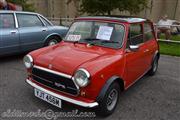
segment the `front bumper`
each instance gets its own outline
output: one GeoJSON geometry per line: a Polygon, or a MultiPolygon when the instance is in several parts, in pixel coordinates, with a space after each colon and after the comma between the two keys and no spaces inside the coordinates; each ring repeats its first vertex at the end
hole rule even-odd
{"type": "Polygon", "coordinates": [[[92,108],[98,106],[98,103],[97,102],[89,103],[77,100],[63,96],[59,94],[57,94],[46,89],[45,89],[38,85],[34,83],[28,79],[26,79],[26,82],[31,85],[31,86],[44,92],[51,95],[56,97],[67,102],[72,103],[76,105],[82,106],[83,107],[92,108]]]}

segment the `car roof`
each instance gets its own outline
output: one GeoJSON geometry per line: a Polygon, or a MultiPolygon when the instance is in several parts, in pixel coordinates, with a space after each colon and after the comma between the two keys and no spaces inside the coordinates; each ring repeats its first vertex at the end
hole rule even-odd
{"type": "Polygon", "coordinates": [[[137,23],[141,22],[150,21],[150,20],[138,17],[130,16],[119,16],[113,15],[115,16],[95,16],[81,17],[76,18],[75,20],[90,20],[88,19],[93,20],[115,20],[120,22],[133,23],[137,23]]]}
{"type": "Polygon", "coordinates": [[[31,12],[22,11],[18,11],[6,10],[0,10],[0,13],[16,13],[29,14],[37,14],[39,13],[31,12]]]}

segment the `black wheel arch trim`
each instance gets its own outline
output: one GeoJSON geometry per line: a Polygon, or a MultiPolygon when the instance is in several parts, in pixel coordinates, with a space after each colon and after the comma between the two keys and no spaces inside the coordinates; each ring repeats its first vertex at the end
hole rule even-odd
{"type": "Polygon", "coordinates": [[[156,51],[153,57],[152,62],[153,64],[153,62],[157,55],[159,61],[160,55],[159,51],[156,51]]]}
{"type": "Polygon", "coordinates": [[[118,76],[113,76],[107,80],[105,84],[102,88],[99,94],[96,99],[97,102],[101,102],[103,99],[108,89],[112,83],[116,81],[120,83],[121,85],[123,81],[123,86],[120,85],[122,92],[124,89],[124,81],[118,76]],[[123,88],[122,89],[122,87],[123,87],[123,88]]]}

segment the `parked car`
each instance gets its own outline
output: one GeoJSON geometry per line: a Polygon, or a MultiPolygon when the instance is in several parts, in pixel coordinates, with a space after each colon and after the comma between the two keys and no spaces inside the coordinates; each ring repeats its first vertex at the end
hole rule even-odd
{"type": "Polygon", "coordinates": [[[88,108],[96,107],[98,113],[105,116],[112,114],[117,105],[121,92],[126,90],[145,74],[154,75],[158,68],[158,61],[160,56],[159,51],[159,46],[155,36],[155,33],[152,22],[148,20],[140,18],[106,17],[99,17],[83,17],[77,18],[70,28],[64,40],[59,44],[34,51],[24,57],[24,63],[28,72],[27,83],[34,87],[35,95],[36,96],[56,106],[61,108],[61,100],[84,107],[90,107],[88,108]]]}
{"type": "Polygon", "coordinates": [[[0,56],[18,53],[22,52],[29,51],[40,48],[44,46],[52,45],[57,43],[61,41],[66,34],[66,33],[68,29],[67,27],[59,26],[55,26],[49,21],[46,18],[39,14],[30,12],[12,11],[0,11],[0,56]]]}

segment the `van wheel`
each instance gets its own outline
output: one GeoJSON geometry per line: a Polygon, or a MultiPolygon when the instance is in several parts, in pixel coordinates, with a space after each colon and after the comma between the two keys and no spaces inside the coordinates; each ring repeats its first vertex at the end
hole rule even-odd
{"type": "Polygon", "coordinates": [[[152,63],[152,66],[149,72],[150,77],[151,76],[155,75],[156,72],[158,68],[158,57],[156,56],[152,63]]]}
{"type": "Polygon", "coordinates": [[[48,38],[47,43],[46,41],[45,46],[49,46],[54,45],[60,42],[62,40],[58,37],[55,36],[48,38]]]}
{"type": "Polygon", "coordinates": [[[120,91],[120,87],[118,83],[117,82],[113,82],[115,83],[112,83],[110,87],[108,89],[106,93],[104,98],[99,102],[99,105],[97,109],[97,114],[99,114],[101,116],[107,116],[113,113],[116,107],[119,100],[120,91]]]}

